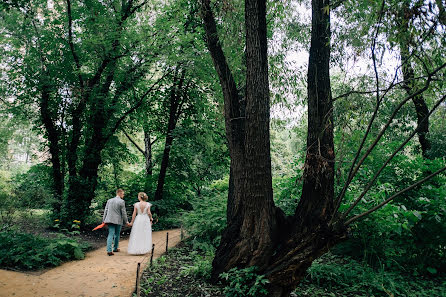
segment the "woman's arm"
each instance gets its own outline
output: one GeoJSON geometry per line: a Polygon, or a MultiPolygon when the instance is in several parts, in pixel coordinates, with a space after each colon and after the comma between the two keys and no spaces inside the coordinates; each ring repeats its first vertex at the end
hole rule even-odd
{"type": "Polygon", "coordinates": [[[137,212],[136,205],[134,205],[134,210],[132,215],[132,219],[130,223],[130,225],[132,225],[136,216],[137,212]]]}
{"type": "Polygon", "coordinates": [[[153,222],[153,219],[152,214],[150,210],[150,205],[148,209],[148,214],[150,218],[150,221],[153,222]]]}

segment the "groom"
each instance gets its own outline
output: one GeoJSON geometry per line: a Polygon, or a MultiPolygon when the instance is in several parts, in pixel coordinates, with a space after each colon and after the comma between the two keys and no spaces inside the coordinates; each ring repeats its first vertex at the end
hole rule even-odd
{"type": "Polygon", "coordinates": [[[124,194],[124,190],[119,189],[115,192],[117,196],[108,200],[105,207],[103,218],[103,222],[107,224],[109,231],[107,239],[107,253],[110,257],[115,254],[112,252],[118,252],[121,250],[117,247],[119,246],[120,232],[124,222],[128,227],[129,225],[125,207],[124,194]],[[112,244],[114,241],[114,249],[112,249],[112,244]]]}

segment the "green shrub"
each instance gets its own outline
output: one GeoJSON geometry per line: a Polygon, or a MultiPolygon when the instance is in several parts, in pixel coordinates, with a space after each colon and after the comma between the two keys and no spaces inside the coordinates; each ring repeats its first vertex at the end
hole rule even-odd
{"type": "Polygon", "coordinates": [[[197,254],[195,251],[190,254],[193,258],[193,264],[191,265],[182,266],[180,274],[183,276],[187,275],[191,275],[195,277],[203,278],[209,280],[211,276],[212,266],[212,262],[215,255],[213,251],[208,251],[204,256],[197,254]]]}
{"type": "Polygon", "coordinates": [[[268,292],[266,288],[268,281],[263,275],[258,275],[256,272],[256,266],[246,268],[242,269],[238,269],[234,268],[230,270],[226,273],[221,273],[220,278],[224,279],[228,284],[224,289],[224,294],[228,297],[238,297],[253,296],[257,297],[263,296],[267,296],[268,292]]]}
{"type": "Polygon", "coordinates": [[[445,296],[446,290],[444,283],[445,279],[425,279],[407,274],[403,274],[399,271],[393,272],[382,269],[374,269],[367,265],[358,262],[350,258],[337,256],[329,253],[314,261],[308,272],[306,279],[296,288],[296,293],[301,296],[365,296],[427,296],[445,296]]]}
{"type": "Polygon", "coordinates": [[[302,183],[298,181],[298,177],[284,176],[286,177],[281,177],[273,178],[274,201],[276,206],[280,208],[284,211],[286,215],[293,215],[299,201],[301,193],[302,183]]]}
{"type": "MultiPolygon", "coordinates": [[[[383,265],[388,269],[398,269],[409,270],[416,274],[432,275],[446,272],[446,203],[446,177],[439,175],[420,186],[398,197],[391,203],[352,225],[352,235],[351,239],[337,246],[333,251],[338,254],[348,255],[360,261],[364,261],[376,268],[383,265]]],[[[418,157],[413,159],[403,156],[396,156],[396,161],[383,171],[382,176],[378,179],[376,184],[358,205],[352,214],[358,214],[372,207],[399,190],[408,186],[444,165],[444,161],[438,160],[428,161],[418,157]]],[[[348,207],[349,203],[362,192],[363,186],[360,180],[353,182],[346,197],[346,204],[342,205],[341,211],[348,207]]],[[[365,171],[374,169],[366,166],[365,171]]]]}
{"type": "Polygon", "coordinates": [[[200,242],[205,246],[208,244],[215,246],[219,244],[222,232],[226,226],[226,215],[227,191],[224,191],[212,189],[202,193],[203,195],[191,201],[194,210],[188,212],[184,212],[182,216],[182,222],[185,227],[190,238],[196,241],[193,242],[195,246],[200,242]]]}
{"type": "Polygon", "coordinates": [[[53,201],[51,167],[42,164],[38,164],[33,166],[26,172],[22,174],[16,175],[13,179],[15,186],[14,192],[18,202],[22,207],[37,208],[46,208],[50,206],[53,201]]]}
{"type": "Polygon", "coordinates": [[[56,238],[50,239],[24,233],[20,233],[12,231],[0,232],[0,266],[3,268],[12,268],[24,270],[35,270],[47,267],[58,266],[64,261],[84,258],[84,252],[90,247],[86,244],[80,244],[74,240],[61,235],[56,238]]]}

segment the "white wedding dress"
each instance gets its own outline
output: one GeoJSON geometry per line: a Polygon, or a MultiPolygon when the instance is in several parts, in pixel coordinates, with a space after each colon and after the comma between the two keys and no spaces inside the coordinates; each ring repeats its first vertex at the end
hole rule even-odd
{"type": "Polygon", "coordinates": [[[127,252],[130,254],[139,255],[148,253],[152,248],[152,228],[150,218],[148,214],[148,210],[151,205],[149,202],[144,209],[141,209],[139,201],[133,205],[137,210],[137,214],[134,220],[130,236],[129,241],[127,252]]]}

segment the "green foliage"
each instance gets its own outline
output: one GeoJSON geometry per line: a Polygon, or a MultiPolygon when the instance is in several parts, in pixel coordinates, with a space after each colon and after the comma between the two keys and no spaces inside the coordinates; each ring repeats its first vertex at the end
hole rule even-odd
{"type": "Polygon", "coordinates": [[[194,250],[187,240],[184,244],[180,244],[179,246],[169,250],[169,254],[162,256],[154,261],[153,265],[143,272],[141,280],[141,292],[147,296],[179,297],[190,296],[210,296],[223,297],[222,291],[222,287],[209,284],[208,279],[210,274],[211,264],[213,253],[205,253],[194,250]]]}
{"type": "MultiPolygon", "coordinates": [[[[399,197],[393,202],[354,224],[351,239],[339,245],[334,252],[349,255],[357,259],[365,261],[374,267],[379,267],[383,265],[388,269],[410,269],[415,275],[422,274],[430,275],[446,271],[446,255],[444,248],[446,241],[446,188],[446,177],[440,176],[399,197]]],[[[375,186],[362,200],[355,211],[355,215],[369,209],[392,194],[410,185],[424,176],[442,166],[442,161],[436,160],[431,162],[420,157],[410,159],[405,156],[397,156],[395,161],[390,164],[378,179],[375,186]],[[411,171],[411,175],[406,174],[411,171]]],[[[352,186],[348,198],[349,202],[340,209],[345,209],[353,197],[357,197],[363,189],[361,178],[368,179],[365,175],[357,180],[352,186]]],[[[365,167],[363,171],[375,170],[382,162],[378,155],[365,167]]]]}
{"type": "Polygon", "coordinates": [[[229,284],[224,288],[224,292],[227,297],[264,296],[267,296],[268,292],[266,288],[268,281],[263,275],[258,275],[256,272],[256,267],[252,266],[247,268],[241,269],[234,268],[225,273],[223,273],[219,276],[229,284]]]}
{"type": "Polygon", "coordinates": [[[203,192],[202,196],[197,197],[191,201],[194,210],[188,212],[184,212],[182,216],[182,221],[190,237],[198,242],[204,243],[203,244],[204,249],[208,249],[207,244],[217,246],[220,241],[222,231],[223,231],[226,226],[226,217],[227,189],[228,188],[227,179],[214,182],[209,188],[209,189],[203,192]]]}
{"type": "Polygon", "coordinates": [[[12,231],[0,232],[0,266],[3,268],[10,268],[28,270],[35,270],[60,265],[63,261],[83,259],[85,251],[89,248],[88,244],[81,244],[70,238],[60,235],[55,238],[46,238],[29,234],[12,231]]]}
{"type": "Polygon", "coordinates": [[[298,177],[291,177],[285,176],[287,177],[273,178],[274,199],[275,205],[279,207],[284,211],[286,215],[293,215],[299,201],[301,193],[302,183],[298,179],[298,177]]]}
{"type": "Polygon", "coordinates": [[[425,279],[398,272],[390,272],[380,268],[376,270],[370,267],[366,264],[362,264],[350,258],[337,256],[328,253],[319,259],[315,260],[309,269],[308,274],[304,281],[296,288],[296,293],[300,296],[312,296],[316,297],[321,296],[396,296],[444,296],[446,289],[444,285],[445,278],[431,279],[425,279]]]}
{"type": "Polygon", "coordinates": [[[0,223],[3,229],[13,225],[14,215],[17,209],[18,205],[17,201],[14,195],[11,182],[10,173],[2,170],[0,170],[0,223]]]}
{"type": "Polygon", "coordinates": [[[52,190],[52,186],[51,167],[41,164],[36,164],[30,168],[27,172],[18,175],[13,178],[13,182],[15,186],[14,192],[19,204],[24,207],[33,208],[48,208],[53,201],[52,190]]]}
{"type": "Polygon", "coordinates": [[[212,261],[215,255],[214,251],[208,251],[205,255],[201,255],[194,251],[190,253],[190,257],[192,257],[193,265],[186,265],[182,267],[180,274],[183,276],[187,275],[191,275],[198,278],[203,278],[209,280],[211,276],[212,266],[212,261]]]}

